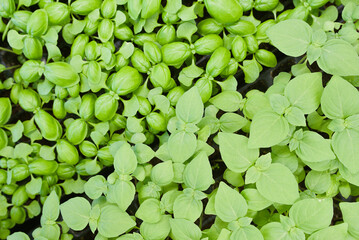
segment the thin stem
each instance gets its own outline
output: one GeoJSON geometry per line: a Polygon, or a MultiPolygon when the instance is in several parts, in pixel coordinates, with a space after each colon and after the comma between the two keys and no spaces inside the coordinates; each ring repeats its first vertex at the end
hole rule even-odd
{"type": "Polygon", "coordinates": [[[13,69],[21,67],[21,65],[17,65],[9,67],[5,69],[4,70],[4,71],[13,69]]]}

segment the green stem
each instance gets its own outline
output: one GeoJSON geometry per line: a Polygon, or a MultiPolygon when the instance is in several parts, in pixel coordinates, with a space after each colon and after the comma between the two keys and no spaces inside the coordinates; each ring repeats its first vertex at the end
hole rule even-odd
{"type": "Polygon", "coordinates": [[[0,51],[4,51],[15,54],[15,52],[10,49],[5,48],[1,47],[0,46],[0,51]]]}
{"type": "Polygon", "coordinates": [[[13,69],[21,67],[21,65],[17,65],[9,67],[5,69],[4,70],[4,71],[13,69]]]}

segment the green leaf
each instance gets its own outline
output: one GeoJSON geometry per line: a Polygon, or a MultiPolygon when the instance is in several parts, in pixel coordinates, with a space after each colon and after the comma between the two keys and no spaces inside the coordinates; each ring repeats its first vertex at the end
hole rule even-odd
{"type": "Polygon", "coordinates": [[[174,174],[172,161],[166,161],[155,165],[152,169],[151,174],[151,180],[156,184],[159,186],[165,186],[169,184],[173,181],[174,177],[174,174]]]}
{"type": "Polygon", "coordinates": [[[251,239],[262,240],[264,239],[262,234],[255,226],[251,225],[247,226],[245,226],[238,229],[231,234],[230,240],[245,239],[251,239]]]}
{"type": "Polygon", "coordinates": [[[14,49],[19,50],[23,49],[24,45],[23,39],[25,36],[26,35],[21,35],[16,31],[12,29],[8,32],[7,36],[7,40],[10,46],[14,49]]]}
{"type": "Polygon", "coordinates": [[[68,226],[70,228],[76,231],[80,231],[82,230],[88,225],[90,217],[91,207],[90,203],[84,198],[82,197],[76,197],[70,199],[64,203],[60,205],[61,213],[61,214],[65,222],[68,226]]]}
{"type": "Polygon", "coordinates": [[[244,77],[246,83],[251,83],[257,80],[259,76],[259,74],[261,70],[260,66],[256,60],[254,59],[250,60],[244,60],[243,62],[243,66],[239,65],[243,71],[245,75],[245,79],[244,77]]]}
{"type": "Polygon", "coordinates": [[[134,172],[137,166],[137,159],[135,154],[131,147],[127,142],[123,142],[122,144],[116,152],[116,153],[114,157],[114,163],[115,171],[119,174],[130,174],[134,172]]]}
{"type": "Polygon", "coordinates": [[[193,196],[185,194],[182,194],[178,196],[174,202],[173,209],[174,217],[177,219],[186,219],[192,222],[194,222],[200,217],[203,210],[203,205],[201,201],[194,198],[193,196]]]}
{"type": "Polygon", "coordinates": [[[30,240],[29,236],[26,234],[22,232],[16,232],[12,234],[7,237],[8,240],[30,240]]]}
{"type": "Polygon", "coordinates": [[[154,223],[160,221],[161,217],[162,217],[159,200],[151,198],[146,200],[140,205],[140,206],[136,212],[135,216],[138,218],[139,218],[145,222],[154,223]]]}
{"type": "Polygon", "coordinates": [[[182,69],[178,77],[178,79],[184,86],[189,87],[193,84],[192,83],[193,79],[198,77],[201,76],[204,71],[203,69],[199,67],[194,63],[191,64],[191,65],[182,69]]]}
{"type": "Polygon", "coordinates": [[[43,224],[47,222],[48,221],[56,221],[59,216],[60,209],[59,208],[59,199],[55,191],[52,191],[45,201],[44,205],[43,206],[41,220],[41,224],[43,224]]]}
{"type": "Polygon", "coordinates": [[[277,222],[270,222],[262,227],[260,231],[266,240],[288,240],[293,239],[289,236],[289,232],[284,229],[281,223],[277,222]]]}
{"type": "Polygon", "coordinates": [[[292,79],[286,86],[284,94],[288,99],[292,106],[297,107],[302,110],[304,114],[308,114],[314,111],[318,108],[322,94],[323,90],[322,81],[322,73],[307,73],[298,76],[292,79]]]}
{"type": "Polygon", "coordinates": [[[18,140],[20,140],[23,134],[24,128],[23,124],[22,123],[19,119],[16,124],[11,127],[10,129],[12,136],[12,140],[15,144],[18,140]]]}
{"type": "Polygon", "coordinates": [[[178,18],[179,16],[182,21],[189,21],[197,18],[197,16],[195,12],[196,3],[195,3],[190,7],[186,7],[188,6],[182,5],[182,6],[178,13],[177,12],[178,18]]]}
{"type": "Polygon", "coordinates": [[[236,132],[241,129],[248,124],[248,120],[238,114],[234,113],[226,113],[222,115],[219,120],[220,123],[220,127],[221,131],[225,132],[232,133],[236,132]]]}
{"type": "Polygon", "coordinates": [[[29,144],[25,143],[20,143],[16,145],[14,149],[14,157],[17,158],[21,158],[26,159],[33,151],[33,149],[29,144]]]}
{"type": "Polygon", "coordinates": [[[39,153],[40,157],[46,160],[52,161],[50,160],[55,160],[55,156],[54,147],[46,146],[47,145],[43,145],[40,147],[40,151],[39,153]]]}
{"type": "Polygon", "coordinates": [[[186,123],[192,123],[196,124],[197,123],[202,119],[204,106],[201,97],[197,88],[198,87],[192,87],[192,88],[184,93],[180,98],[177,103],[176,108],[176,116],[180,119],[186,123]]]}
{"type": "Polygon", "coordinates": [[[299,198],[298,187],[297,181],[292,173],[288,168],[281,164],[277,163],[273,163],[266,171],[263,171],[259,179],[256,184],[256,186],[260,194],[267,199],[273,202],[283,204],[292,204],[299,198]]]}
{"type": "Polygon", "coordinates": [[[359,58],[357,53],[354,47],[349,43],[341,39],[331,39],[325,43],[321,50],[321,55],[317,61],[319,67],[324,71],[329,74],[343,76],[350,76],[359,75],[359,58]]]}
{"type": "MultiPolygon", "coordinates": [[[[160,221],[156,223],[153,223],[143,222],[140,227],[140,232],[144,239],[154,239],[152,240],[159,239],[164,239],[169,235],[170,229],[171,231],[170,226],[169,219],[171,219],[171,216],[167,215],[162,215],[162,217],[160,221]]],[[[132,240],[142,240],[142,238],[135,239],[132,240]]],[[[122,237],[121,239],[118,240],[122,240],[122,237]]]]}
{"type": "Polygon", "coordinates": [[[246,201],[240,193],[233,189],[223,182],[220,182],[218,190],[215,197],[215,210],[218,217],[225,222],[229,222],[237,220],[237,219],[246,215],[248,209],[246,201]]]}
{"type": "Polygon", "coordinates": [[[40,193],[42,185],[42,178],[38,177],[40,178],[32,178],[31,181],[26,184],[26,192],[31,195],[35,195],[39,193],[40,193]]]}
{"type": "Polygon", "coordinates": [[[322,136],[315,132],[309,131],[304,131],[303,134],[303,138],[299,141],[299,145],[297,149],[295,151],[299,158],[300,158],[305,161],[310,162],[318,162],[331,160],[336,158],[332,150],[331,149],[331,141],[327,139],[324,139],[322,136]]]}
{"type": "Polygon", "coordinates": [[[92,177],[85,183],[84,188],[85,192],[88,197],[92,199],[96,199],[100,197],[103,193],[107,192],[107,184],[106,180],[103,176],[99,175],[97,175],[92,177]]]}
{"type": "Polygon", "coordinates": [[[317,194],[321,194],[326,192],[329,188],[331,184],[331,180],[330,173],[325,171],[320,171],[322,172],[311,170],[307,175],[305,179],[305,186],[311,191],[317,194]]]}
{"type": "Polygon", "coordinates": [[[189,42],[193,42],[191,40],[192,35],[195,33],[196,33],[197,29],[196,24],[192,22],[185,22],[181,24],[180,24],[177,29],[177,37],[180,38],[184,38],[188,40],[189,42]]]}
{"type": "Polygon", "coordinates": [[[190,133],[183,131],[182,131],[171,134],[168,140],[168,149],[169,153],[172,158],[173,162],[178,163],[182,163],[186,161],[188,159],[194,154],[197,147],[197,141],[196,137],[194,133],[190,133]]]}
{"type": "Polygon", "coordinates": [[[240,108],[242,100],[242,97],[240,93],[236,91],[223,91],[210,99],[209,102],[211,103],[219,109],[224,111],[227,112],[234,112],[238,110],[240,108]]]}
{"type": "Polygon", "coordinates": [[[288,123],[292,124],[294,126],[306,126],[306,120],[304,114],[302,110],[296,107],[289,107],[285,113],[285,118],[287,119],[288,123]]]}
{"type": "Polygon", "coordinates": [[[172,14],[176,14],[182,6],[182,1],[180,0],[168,0],[165,8],[163,9],[167,12],[172,14]]]}
{"type": "Polygon", "coordinates": [[[359,238],[359,204],[358,202],[354,203],[344,202],[342,202],[338,204],[340,208],[343,216],[344,223],[347,223],[348,225],[348,232],[355,238],[359,238]]]}
{"type": "Polygon", "coordinates": [[[136,224],[134,220],[125,212],[124,213],[121,209],[114,205],[107,205],[102,208],[100,217],[98,221],[98,230],[101,235],[105,237],[110,238],[117,237],[122,234],[133,228],[136,224]]]}
{"type": "Polygon", "coordinates": [[[122,100],[122,101],[124,105],[124,110],[122,114],[123,116],[127,117],[131,117],[135,116],[140,107],[140,104],[136,95],[134,95],[128,100],[122,100]]]}
{"type": "Polygon", "coordinates": [[[289,132],[289,126],[287,120],[282,116],[272,111],[266,110],[257,113],[254,117],[250,127],[250,134],[248,143],[249,147],[270,147],[275,145],[279,143],[284,140],[287,136],[289,132]]]}
{"type": "Polygon", "coordinates": [[[185,219],[170,219],[171,232],[170,235],[173,240],[200,240],[201,238],[202,233],[198,226],[190,221],[185,219]]]}
{"type": "Polygon", "coordinates": [[[336,225],[325,228],[321,230],[317,231],[311,235],[308,239],[309,240],[324,240],[322,239],[330,240],[347,239],[348,224],[346,223],[342,223],[336,225]]]}
{"type": "Polygon", "coordinates": [[[128,181],[117,180],[114,185],[109,185],[108,188],[107,195],[107,199],[109,202],[117,204],[120,209],[124,211],[126,211],[134,199],[136,191],[135,187],[132,182],[128,181]]]}
{"type": "Polygon", "coordinates": [[[241,193],[242,195],[245,199],[248,204],[248,209],[254,211],[260,211],[272,205],[272,202],[268,200],[261,195],[257,189],[253,188],[245,188],[241,193]]]}
{"type": "Polygon", "coordinates": [[[266,33],[271,40],[271,44],[287,55],[294,57],[298,57],[302,55],[306,52],[309,45],[311,41],[312,31],[311,27],[305,22],[301,20],[297,19],[289,19],[280,22],[273,26],[268,29],[266,33]]]}
{"type": "Polygon", "coordinates": [[[187,164],[185,169],[183,173],[183,180],[186,185],[186,186],[191,187],[191,188],[196,190],[203,191],[207,190],[214,182],[212,174],[212,170],[211,165],[205,152],[200,152],[191,162],[187,164]]]}
{"type": "Polygon", "coordinates": [[[354,174],[359,172],[358,158],[359,154],[359,131],[352,129],[345,129],[344,131],[340,132],[335,132],[332,139],[332,143],[333,149],[339,160],[350,172],[354,174]]]}
{"type": "Polygon", "coordinates": [[[307,199],[301,200],[295,203],[291,208],[289,212],[289,217],[294,220],[296,226],[305,232],[309,234],[313,232],[324,228],[329,226],[332,220],[333,216],[333,200],[330,198],[323,199],[307,199]]]}
{"type": "Polygon", "coordinates": [[[134,51],[134,47],[133,43],[129,42],[124,42],[119,50],[119,53],[121,53],[125,59],[129,59],[132,55],[134,51]]]}
{"type": "Polygon", "coordinates": [[[342,78],[334,75],[324,89],[321,100],[321,107],[323,112],[327,117],[332,119],[341,118],[343,119],[348,117],[359,113],[359,94],[357,89],[348,82],[342,78]]]}
{"type": "Polygon", "coordinates": [[[133,149],[136,155],[138,163],[143,164],[150,161],[150,160],[154,158],[155,154],[155,153],[152,149],[152,148],[147,145],[140,143],[139,143],[135,145],[133,149]]]}
{"type": "Polygon", "coordinates": [[[242,135],[235,134],[231,133],[224,133],[220,132],[218,135],[219,143],[219,148],[221,156],[224,162],[229,169],[235,172],[244,172],[256,161],[259,156],[259,148],[248,148],[248,138],[242,135]]]}

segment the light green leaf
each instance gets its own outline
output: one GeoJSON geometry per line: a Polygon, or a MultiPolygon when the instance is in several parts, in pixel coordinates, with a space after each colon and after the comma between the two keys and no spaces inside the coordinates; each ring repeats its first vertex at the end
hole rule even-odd
{"type": "Polygon", "coordinates": [[[152,149],[152,148],[147,145],[140,143],[139,143],[135,145],[133,149],[136,155],[138,163],[142,164],[150,161],[155,156],[155,152],[152,149]]]}
{"type": "Polygon", "coordinates": [[[26,192],[31,195],[35,195],[39,193],[40,193],[40,192],[42,185],[42,178],[38,177],[39,178],[32,178],[31,181],[26,184],[26,192]]]}
{"type": "Polygon", "coordinates": [[[237,220],[237,219],[246,215],[248,209],[246,201],[240,193],[233,189],[223,182],[220,183],[218,190],[215,197],[215,210],[218,217],[225,222],[229,222],[237,220]]]}
{"type": "Polygon", "coordinates": [[[91,207],[90,203],[84,198],[82,197],[76,197],[70,199],[64,203],[60,205],[61,213],[61,214],[65,222],[69,227],[70,228],[76,231],[80,231],[82,230],[88,225],[90,217],[91,207]]]}
{"type": "Polygon", "coordinates": [[[270,39],[272,44],[282,52],[287,55],[294,57],[298,57],[302,55],[306,52],[309,45],[311,41],[312,31],[311,27],[305,22],[301,20],[297,19],[289,19],[280,22],[273,26],[268,29],[266,33],[270,39]]]}
{"type": "Polygon", "coordinates": [[[293,239],[289,236],[289,232],[285,230],[281,224],[282,223],[276,222],[270,222],[262,227],[260,231],[264,237],[265,240],[289,240],[293,239]]]}
{"type": "Polygon", "coordinates": [[[340,208],[342,213],[344,222],[348,224],[348,231],[353,237],[358,238],[359,238],[359,203],[357,202],[353,203],[345,202],[341,202],[339,205],[340,208]]]}
{"type": "Polygon", "coordinates": [[[318,162],[331,160],[336,158],[332,150],[331,149],[331,141],[328,139],[324,139],[322,136],[315,132],[309,131],[304,131],[303,134],[303,138],[299,141],[299,145],[297,149],[295,151],[299,158],[300,158],[305,161],[310,162],[318,162]]]}
{"type": "Polygon", "coordinates": [[[40,157],[44,158],[43,159],[51,161],[51,160],[55,160],[56,155],[55,157],[54,147],[46,146],[47,145],[43,145],[40,147],[40,151],[39,153],[40,157]]]}
{"type": "Polygon", "coordinates": [[[321,100],[321,107],[323,112],[327,117],[332,119],[341,118],[343,119],[348,117],[359,113],[359,95],[358,90],[347,81],[342,78],[334,75],[324,89],[321,100]]]}
{"type": "Polygon", "coordinates": [[[337,225],[336,225],[325,228],[321,230],[317,231],[311,235],[308,239],[309,240],[324,240],[322,239],[329,240],[342,240],[347,239],[348,224],[346,223],[342,223],[337,225]]]}
{"type": "Polygon", "coordinates": [[[219,109],[224,111],[227,112],[234,112],[238,110],[239,109],[241,105],[242,97],[240,93],[236,91],[223,91],[210,99],[209,102],[211,103],[219,109]]]}
{"type": "Polygon", "coordinates": [[[197,30],[196,24],[192,22],[185,22],[181,24],[180,24],[177,29],[177,37],[180,38],[184,38],[191,42],[191,38],[192,36],[197,30]]]}
{"type": "Polygon", "coordinates": [[[10,46],[14,49],[19,50],[23,49],[24,46],[23,39],[25,36],[26,35],[21,35],[16,31],[12,29],[8,32],[7,36],[7,40],[10,46]]]}
{"type": "Polygon", "coordinates": [[[245,118],[235,113],[226,113],[222,115],[219,120],[220,123],[220,127],[221,131],[231,133],[233,133],[239,130],[248,124],[249,121],[245,118]]]}
{"type": "Polygon", "coordinates": [[[115,205],[107,205],[102,208],[100,217],[98,221],[98,230],[101,235],[105,237],[110,238],[117,237],[122,234],[133,228],[136,224],[134,220],[125,212],[124,212],[119,208],[115,205]]]}
{"type": "Polygon", "coordinates": [[[24,127],[21,121],[19,120],[18,119],[17,123],[10,128],[11,133],[12,137],[12,141],[15,143],[19,140],[20,140],[23,134],[24,128],[24,127]]]}
{"type": "Polygon", "coordinates": [[[272,205],[272,202],[263,197],[258,191],[257,189],[253,188],[246,188],[248,189],[244,189],[241,193],[243,197],[244,197],[248,204],[248,209],[254,211],[260,211],[272,205]]]}
{"type": "Polygon", "coordinates": [[[45,201],[42,211],[41,222],[42,224],[48,221],[56,221],[59,216],[59,210],[60,212],[59,205],[59,199],[55,191],[52,191],[45,201]]]}
{"type": "Polygon", "coordinates": [[[121,53],[125,59],[129,59],[132,55],[134,51],[134,47],[133,43],[129,42],[124,42],[119,50],[119,53],[121,53]]]}
{"type": "Polygon", "coordinates": [[[16,232],[12,234],[7,237],[8,240],[30,240],[29,236],[26,234],[22,232],[16,232]]]}
{"type": "Polygon", "coordinates": [[[249,239],[263,240],[264,239],[262,234],[255,226],[251,225],[247,226],[245,226],[240,228],[233,232],[230,238],[230,240],[249,239]]]}
{"type": "Polygon", "coordinates": [[[333,200],[330,198],[323,199],[307,199],[301,200],[295,203],[291,208],[289,212],[289,217],[294,220],[296,226],[305,232],[309,234],[313,232],[324,228],[329,226],[332,220],[333,216],[333,200]]]}
{"type": "Polygon", "coordinates": [[[84,188],[85,192],[88,197],[92,199],[96,199],[100,197],[103,193],[107,192],[107,183],[105,178],[101,175],[97,175],[92,177],[85,183],[84,188]]]}
{"type": "Polygon", "coordinates": [[[188,220],[184,219],[170,219],[171,232],[170,235],[173,240],[200,240],[202,234],[201,231],[197,225],[188,220]]]}
{"type": "Polygon", "coordinates": [[[289,126],[287,120],[282,116],[272,111],[266,110],[257,113],[254,117],[250,127],[250,134],[248,144],[250,148],[255,147],[259,148],[270,147],[275,145],[279,143],[284,140],[287,136],[289,132],[289,126]]]}
{"type": "Polygon", "coordinates": [[[256,184],[258,190],[261,195],[267,199],[273,202],[283,204],[292,204],[299,198],[298,187],[297,181],[292,173],[288,168],[281,164],[277,163],[273,163],[266,171],[263,171],[259,179],[256,184]]]}
{"type": "Polygon", "coordinates": [[[156,165],[152,168],[151,175],[151,180],[156,184],[159,186],[165,186],[169,184],[173,181],[174,175],[173,166],[172,161],[166,161],[156,165]]]}
{"type": "Polygon", "coordinates": [[[359,58],[357,53],[354,47],[349,43],[341,39],[332,39],[327,41],[321,49],[321,55],[317,61],[319,67],[324,71],[329,74],[341,76],[352,76],[359,75],[359,58]]]}
{"type": "Polygon", "coordinates": [[[125,142],[124,141],[117,151],[114,157],[114,163],[115,171],[119,174],[130,174],[134,172],[137,166],[137,160],[136,156],[129,143],[125,142]]]}
{"type": "Polygon", "coordinates": [[[186,219],[192,222],[194,222],[200,217],[203,210],[203,205],[201,201],[194,198],[193,196],[185,194],[181,194],[181,195],[177,197],[174,203],[173,208],[174,217],[178,219],[186,219]]]}
{"type": "Polygon", "coordinates": [[[198,87],[192,87],[192,88],[184,93],[180,98],[177,103],[176,108],[176,116],[183,121],[187,123],[194,123],[194,124],[198,123],[201,119],[203,115],[203,111],[204,105],[203,105],[201,97],[197,88],[198,87]]]}
{"type": "Polygon", "coordinates": [[[207,190],[214,182],[212,174],[212,169],[209,161],[207,156],[205,152],[201,152],[189,163],[188,163],[183,173],[183,180],[186,185],[186,186],[191,187],[191,188],[196,190],[203,191],[207,190]]]}
{"type": "Polygon", "coordinates": [[[358,158],[359,154],[359,131],[352,129],[345,129],[344,131],[340,132],[335,132],[332,139],[332,143],[333,149],[339,160],[350,172],[354,174],[359,172],[358,158]]]}
{"type": "Polygon", "coordinates": [[[304,114],[308,114],[314,111],[318,108],[322,94],[323,90],[322,81],[322,73],[307,73],[298,76],[294,78],[289,82],[285,88],[285,92],[284,93],[290,102],[292,106],[297,107],[302,110],[304,114]]]}
{"type": "MultiPolygon", "coordinates": [[[[160,221],[156,223],[153,223],[143,222],[140,227],[140,232],[141,234],[144,238],[149,240],[164,239],[167,237],[171,229],[170,230],[170,226],[169,219],[172,217],[168,215],[162,215],[162,217],[160,221]]],[[[139,239],[133,239],[136,240],[141,240],[139,239]]]]}
{"type": "Polygon", "coordinates": [[[227,167],[231,170],[235,172],[244,172],[256,161],[259,156],[259,148],[248,148],[248,138],[242,135],[235,134],[229,133],[221,133],[221,131],[218,135],[219,143],[219,149],[223,160],[227,167]]]}
{"type": "Polygon", "coordinates": [[[145,222],[154,223],[156,223],[160,221],[162,216],[160,207],[160,203],[159,200],[151,198],[149,198],[142,203],[136,212],[135,216],[138,218],[139,218],[145,222]]]}
{"type": "Polygon", "coordinates": [[[243,71],[245,76],[245,83],[251,83],[258,79],[261,68],[257,61],[254,59],[250,60],[244,60],[243,62],[243,66],[239,65],[243,71]]]}
{"type": "Polygon", "coordinates": [[[180,131],[170,135],[169,139],[168,140],[168,149],[169,153],[172,158],[173,162],[182,163],[184,162],[192,156],[195,152],[197,145],[197,141],[196,137],[194,133],[189,133],[184,131],[180,131]]]}
{"type": "Polygon", "coordinates": [[[136,191],[135,187],[132,182],[128,181],[117,180],[114,185],[109,185],[108,188],[107,195],[107,199],[109,202],[117,204],[120,209],[124,211],[126,211],[134,199],[136,191]]]}
{"type": "Polygon", "coordinates": [[[311,191],[317,194],[321,194],[326,192],[329,188],[331,185],[331,180],[330,173],[325,171],[320,171],[322,172],[311,170],[307,175],[305,179],[305,186],[311,191]]]}

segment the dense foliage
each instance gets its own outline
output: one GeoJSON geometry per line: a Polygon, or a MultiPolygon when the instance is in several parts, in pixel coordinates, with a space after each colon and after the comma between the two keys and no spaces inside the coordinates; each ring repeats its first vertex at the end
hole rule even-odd
{"type": "Polygon", "coordinates": [[[83,238],[130,240],[262,240],[322,240],[359,240],[359,205],[356,201],[359,194],[359,91],[359,2],[355,0],[296,0],[292,1],[266,0],[76,0],[72,1],[36,0],[0,0],[0,30],[2,38],[1,59],[16,59],[1,65],[0,106],[0,239],[19,240],[33,239],[66,240],[79,236],[83,238]],[[242,90],[258,79],[262,71],[277,66],[277,56],[293,57],[296,61],[289,70],[277,73],[267,89],[242,90]],[[26,233],[20,229],[32,218],[38,218],[39,227],[26,233]]]}

